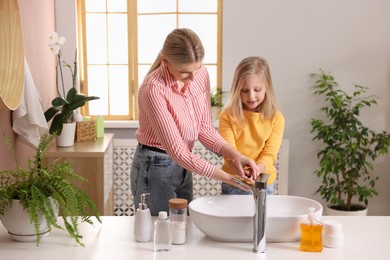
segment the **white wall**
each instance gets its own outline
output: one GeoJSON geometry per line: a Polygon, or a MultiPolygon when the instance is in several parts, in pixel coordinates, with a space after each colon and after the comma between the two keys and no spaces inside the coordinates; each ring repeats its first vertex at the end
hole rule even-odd
{"type": "MultiPolygon", "coordinates": [[[[254,55],[263,56],[269,61],[276,93],[283,113],[286,119],[285,138],[290,138],[289,193],[319,199],[318,195],[313,195],[320,181],[313,173],[317,166],[316,152],[320,143],[313,142],[309,124],[310,118],[320,116],[319,109],[322,101],[309,90],[311,83],[309,74],[315,72],[320,68],[332,72],[339,84],[347,91],[351,90],[353,82],[370,87],[369,93],[381,97],[379,105],[363,113],[363,119],[371,128],[390,131],[390,15],[389,17],[390,1],[384,0],[367,1],[363,0],[332,0],[324,1],[302,0],[275,0],[271,1],[259,0],[223,0],[223,87],[229,89],[233,72],[238,62],[244,57],[254,55]],[[237,8],[238,3],[243,6],[237,8]]],[[[390,215],[390,156],[386,155],[375,164],[375,173],[381,178],[377,184],[379,196],[369,201],[369,215],[390,215]]]]}
{"type": "MultiPolygon", "coordinates": [[[[232,75],[235,67],[242,58],[253,55],[264,56],[270,63],[276,94],[286,121],[285,138],[290,139],[289,194],[321,199],[314,193],[320,181],[313,173],[317,166],[316,152],[319,144],[312,141],[309,123],[310,118],[319,116],[320,99],[312,94],[310,90],[311,82],[308,74],[315,72],[320,68],[332,72],[336,79],[347,91],[352,89],[352,82],[370,87],[370,93],[381,97],[380,104],[363,115],[363,120],[375,129],[390,131],[390,33],[389,29],[390,21],[390,0],[330,0],[326,1],[304,0],[274,0],[270,1],[260,0],[223,0],[223,88],[229,90],[232,75]]],[[[390,154],[378,160],[375,166],[375,173],[381,178],[377,185],[380,196],[370,200],[369,215],[390,215],[390,154]]],[[[66,37],[76,39],[75,34],[71,32],[76,25],[68,17],[74,17],[74,1],[56,1],[57,11],[57,31],[66,37]]],[[[125,136],[122,131],[118,136],[125,136]]]]}

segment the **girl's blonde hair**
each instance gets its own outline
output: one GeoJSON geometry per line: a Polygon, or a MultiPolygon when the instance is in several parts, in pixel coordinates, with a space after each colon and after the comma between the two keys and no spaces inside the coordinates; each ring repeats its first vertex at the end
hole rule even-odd
{"type": "Polygon", "coordinates": [[[273,87],[269,65],[265,59],[261,57],[247,57],[240,62],[236,68],[232,82],[231,87],[230,93],[229,100],[223,109],[228,111],[232,116],[237,123],[244,123],[245,121],[243,110],[243,105],[241,99],[241,90],[247,79],[251,76],[255,75],[259,76],[262,81],[263,79],[266,89],[265,98],[258,107],[258,112],[262,114],[266,119],[271,119],[278,110],[278,106],[274,92],[273,87]]]}
{"type": "Polygon", "coordinates": [[[205,51],[201,41],[197,34],[191,30],[187,28],[179,28],[172,31],[166,38],[162,48],[155,61],[151,67],[147,74],[149,74],[160,66],[163,57],[167,60],[174,65],[183,65],[198,62],[203,60],[205,53],[205,51]]]}

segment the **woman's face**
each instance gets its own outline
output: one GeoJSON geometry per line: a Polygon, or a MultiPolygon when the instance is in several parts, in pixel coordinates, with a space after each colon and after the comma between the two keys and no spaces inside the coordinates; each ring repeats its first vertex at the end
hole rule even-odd
{"type": "Polygon", "coordinates": [[[173,65],[170,61],[165,60],[167,68],[170,73],[177,81],[181,81],[185,84],[190,82],[194,80],[196,74],[202,66],[202,62],[197,62],[189,64],[177,66],[173,65]]]}
{"type": "Polygon", "coordinates": [[[257,110],[256,109],[261,103],[264,100],[266,92],[266,86],[263,80],[257,75],[252,75],[247,78],[247,79],[241,89],[240,94],[241,99],[243,106],[244,109],[248,111],[256,112],[257,110]]]}

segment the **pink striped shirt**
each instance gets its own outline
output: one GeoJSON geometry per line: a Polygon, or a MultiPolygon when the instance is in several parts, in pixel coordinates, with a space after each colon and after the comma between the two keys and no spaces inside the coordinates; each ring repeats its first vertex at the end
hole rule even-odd
{"type": "Polygon", "coordinates": [[[209,76],[206,67],[202,66],[196,74],[194,79],[187,87],[184,92],[179,91],[176,81],[168,71],[167,67],[162,63],[158,69],[147,75],[138,92],[139,118],[140,127],[136,132],[136,137],[139,143],[159,148],[165,150],[170,157],[177,163],[184,168],[192,172],[196,173],[212,179],[216,167],[191,152],[195,141],[199,140],[205,147],[214,152],[219,153],[222,147],[226,142],[219,134],[212,125],[210,103],[209,76]]]}

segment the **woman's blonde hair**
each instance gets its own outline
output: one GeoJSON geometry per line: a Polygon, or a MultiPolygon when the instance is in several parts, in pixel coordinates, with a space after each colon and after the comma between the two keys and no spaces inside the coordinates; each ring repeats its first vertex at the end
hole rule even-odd
{"type": "Polygon", "coordinates": [[[247,57],[240,62],[236,68],[232,81],[230,93],[229,100],[223,109],[228,111],[232,116],[237,123],[244,123],[245,121],[243,110],[243,106],[240,94],[241,94],[241,90],[247,79],[251,76],[255,75],[259,76],[262,81],[263,79],[266,89],[265,98],[258,107],[258,112],[262,114],[266,119],[271,119],[278,110],[278,106],[274,92],[273,87],[269,65],[265,59],[261,57],[247,57]]]}
{"type": "Polygon", "coordinates": [[[166,38],[162,48],[155,61],[148,72],[148,74],[150,73],[160,66],[163,57],[167,60],[174,65],[181,65],[195,63],[203,60],[205,53],[204,48],[200,39],[196,33],[191,30],[187,28],[179,28],[172,31],[166,38]]]}

